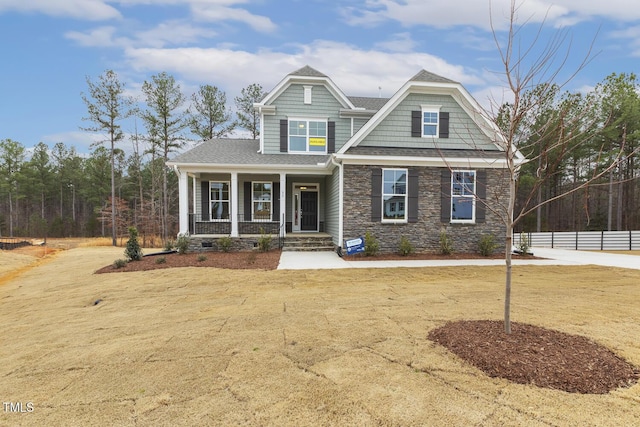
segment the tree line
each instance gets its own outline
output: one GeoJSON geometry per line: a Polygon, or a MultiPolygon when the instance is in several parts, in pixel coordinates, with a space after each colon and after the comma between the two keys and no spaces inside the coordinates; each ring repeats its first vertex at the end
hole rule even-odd
{"type": "MultiPolygon", "coordinates": [[[[525,92],[519,102],[524,105],[525,114],[515,130],[519,148],[530,161],[523,166],[518,175],[516,212],[528,212],[517,226],[517,231],[578,231],[601,230],[632,230],[640,228],[640,189],[638,182],[640,167],[637,157],[640,146],[640,85],[635,74],[612,73],[586,94],[575,92],[561,92],[558,85],[551,83],[540,84],[525,92]]],[[[500,114],[506,116],[510,115],[510,104],[505,104],[500,114]]]]}
{"type": "Polygon", "coordinates": [[[173,77],[165,71],[153,76],[142,84],[142,99],[135,99],[127,95],[125,85],[113,70],[107,70],[95,81],[87,77],[87,91],[80,94],[87,108],[87,115],[81,119],[88,124],[80,129],[100,134],[105,138],[93,145],[89,155],[78,153],[75,147],[59,142],[51,149],[41,141],[29,150],[22,143],[7,138],[0,141],[0,236],[66,237],[73,236],[110,236],[115,246],[117,237],[125,235],[130,225],[137,227],[144,244],[149,239],[159,237],[165,242],[177,233],[177,176],[165,166],[166,161],[188,143],[227,137],[239,128],[250,138],[259,137],[259,116],[253,109],[253,104],[266,96],[260,84],[252,84],[242,89],[240,95],[234,98],[236,109],[234,114],[228,106],[226,93],[211,85],[202,85],[189,99],[173,77]],[[124,126],[134,127],[125,132],[124,126]]]}

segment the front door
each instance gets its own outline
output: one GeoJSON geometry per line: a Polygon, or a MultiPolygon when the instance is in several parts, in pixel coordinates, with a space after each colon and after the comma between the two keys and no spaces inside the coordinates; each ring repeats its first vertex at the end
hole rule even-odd
{"type": "Polygon", "coordinates": [[[317,232],[319,219],[319,188],[318,184],[294,184],[293,189],[293,196],[292,205],[293,209],[292,216],[293,219],[292,232],[317,232]]]}
{"type": "Polygon", "coordinates": [[[318,191],[301,191],[301,231],[317,231],[318,217],[318,191]]]}

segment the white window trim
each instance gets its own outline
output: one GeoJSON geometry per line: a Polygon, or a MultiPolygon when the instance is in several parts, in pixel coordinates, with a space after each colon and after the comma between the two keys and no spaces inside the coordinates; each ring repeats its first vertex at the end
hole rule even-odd
{"type": "Polygon", "coordinates": [[[472,224],[476,223],[476,197],[477,175],[477,170],[451,170],[450,195],[450,223],[467,224],[472,224]],[[453,191],[454,177],[456,173],[473,173],[474,175],[472,195],[468,196],[454,196],[453,191]],[[453,206],[454,198],[472,198],[472,219],[453,219],[453,206]]]}
{"type": "Polygon", "coordinates": [[[231,212],[231,190],[230,181],[213,180],[209,180],[209,222],[230,222],[232,213],[231,212]],[[229,195],[229,199],[225,200],[218,200],[228,204],[229,218],[223,219],[213,218],[213,213],[212,204],[214,201],[212,198],[212,186],[211,188],[212,183],[218,183],[227,185],[229,195]]]}
{"type": "Polygon", "coordinates": [[[274,197],[273,193],[274,189],[273,182],[269,181],[251,181],[251,221],[257,220],[254,218],[255,213],[255,209],[254,207],[255,203],[260,203],[260,200],[255,200],[254,195],[254,184],[269,184],[271,185],[269,205],[270,205],[269,216],[268,221],[272,220],[273,216],[273,209],[274,197]]]}
{"type": "Polygon", "coordinates": [[[421,138],[429,138],[433,139],[439,137],[440,113],[442,106],[440,105],[421,105],[421,138]],[[438,114],[437,115],[435,127],[436,127],[435,135],[424,135],[424,112],[434,113],[438,114]]]}
{"type": "Polygon", "coordinates": [[[302,121],[307,122],[307,130],[305,151],[295,150],[291,150],[291,134],[288,129],[288,153],[299,154],[322,155],[326,155],[328,152],[328,118],[308,118],[292,117],[288,117],[287,127],[291,121],[302,121]],[[325,125],[325,144],[324,151],[310,151],[309,146],[309,122],[323,122],[325,125]]]}
{"type": "Polygon", "coordinates": [[[382,168],[382,178],[381,182],[382,186],[381,193],[381,205],[382,203],[381,212],[381,223],[408,223],[408,187],[408,169],[402,168],[382,168]],[[384,187],[385,181],[384,179],[385,171],[403,171],[405,174],[405,178],[404,211],[404,219],[385,219],[385,195],[399,196],[395,194],[388,194],[384,192],[384,187]]]}

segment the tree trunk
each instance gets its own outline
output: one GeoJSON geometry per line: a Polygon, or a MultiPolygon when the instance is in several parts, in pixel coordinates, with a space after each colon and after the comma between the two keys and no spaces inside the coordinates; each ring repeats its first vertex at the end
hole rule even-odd
{"type": "Polygon", "coordinates": [[[114,143],[114,135],[112,130],[111,135],[111,205],[112,227],[112,246],[117,246],[117,238],[116,215],[115,192],[115,166],[114,143]]]}

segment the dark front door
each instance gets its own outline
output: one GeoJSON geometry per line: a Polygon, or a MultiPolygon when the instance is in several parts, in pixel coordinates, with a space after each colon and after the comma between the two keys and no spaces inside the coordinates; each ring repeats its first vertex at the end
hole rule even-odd
{"type": "Polygon", "coordinates": [[[301,191],[301,230],[306,231],[317,231],[318,215],[318,191],[301,191]]]}

